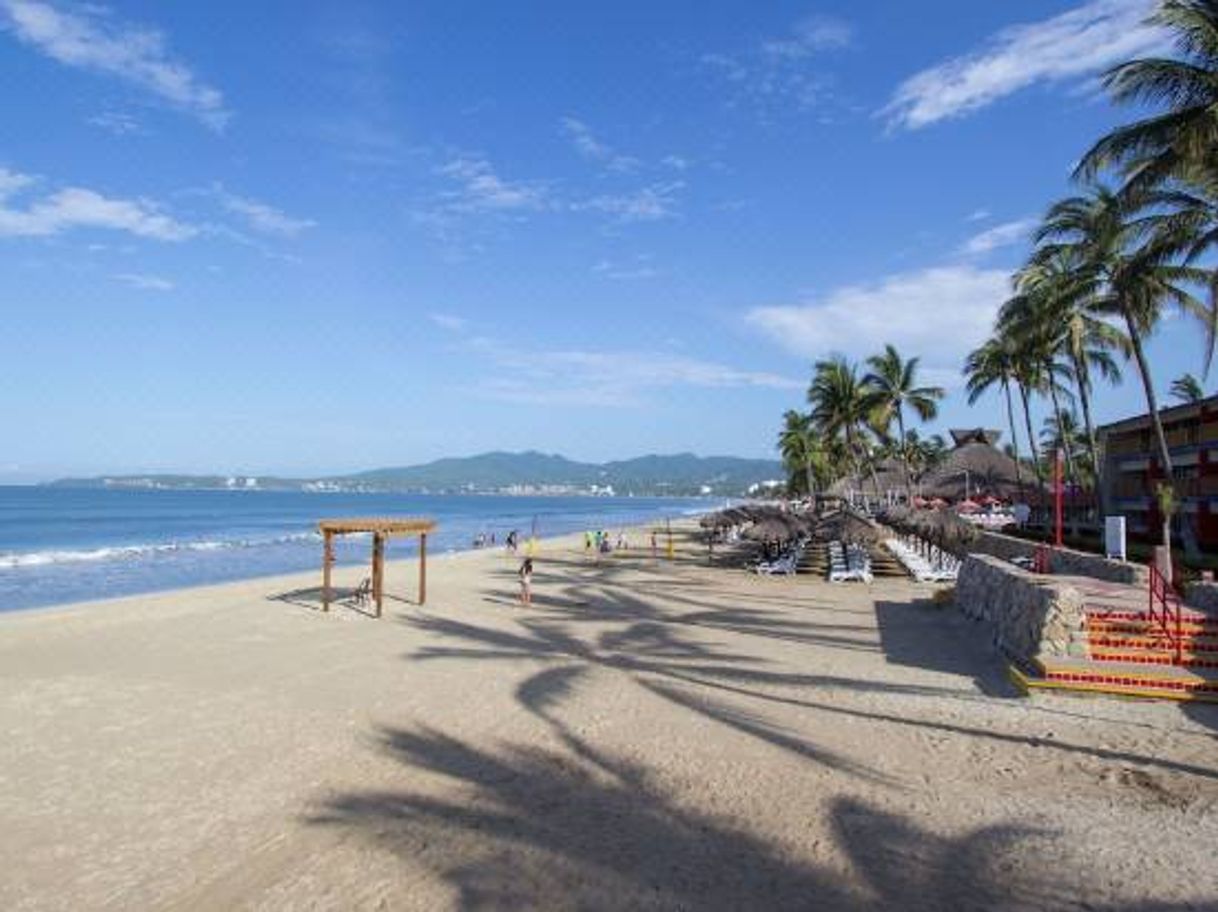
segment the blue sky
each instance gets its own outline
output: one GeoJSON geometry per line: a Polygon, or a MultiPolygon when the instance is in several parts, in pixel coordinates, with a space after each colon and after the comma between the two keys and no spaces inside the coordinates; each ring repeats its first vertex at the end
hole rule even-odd
{"type": "MultiPolygon", "coordinates": [[[[1101,132],[1131,115],[1108,105],[1094,79],[1106,65],[1155,48],[1162,38],[1139,25],[1147,0],[936,2],[493,4],[468,2],[71,5],[41,0],[0,0],[0,82],[6,116],[0,139],[0,404],[7,428],[0,482],[117,471],[334,472],[492,450],[534,448],[594,460],[670,451],[769,456],[782,411],[802,405],[812,361],[833,351],[863,357],[891,341],[953,391],[934,428],[1005,423],[997,400],[968,408],[959,392],[959,361],[985,334],[1037,214],[1067,191],[1071,163],[1101,132]]],[[[1161,385],[1201,364],[1200,333],[1176,319],[1150,345],[1161,385]]],[[[1123,386],[1098,394],[1101,419],[1139,411],[1142,397],[1131,371],[1123,386]]]]}

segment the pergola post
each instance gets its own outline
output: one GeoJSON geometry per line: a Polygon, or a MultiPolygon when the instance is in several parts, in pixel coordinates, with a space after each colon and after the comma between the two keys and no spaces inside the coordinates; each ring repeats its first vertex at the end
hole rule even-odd
{"type": "Polygon", "coordinates": [[[376,617],[382,616],[383,591],[384,557],[384,537],[378,532],[373,535],[372,576],[372,583],[373,595],[376,605],[376,617]]]}
{"type": "Polygon", "coordinates": [[[424,604],[426,599],[426,555],[427,535],[425,532],[420,534],[419,555],[418,601],[420,606],[424,604]]]}
{"type": "Polygon", "coordinates": [[[333,533],[327,530],[324,533],[323,568],[323,611],[328,611],[332,597],[331,584],[331,568],[334,560],[333,549],[333,533]]]}

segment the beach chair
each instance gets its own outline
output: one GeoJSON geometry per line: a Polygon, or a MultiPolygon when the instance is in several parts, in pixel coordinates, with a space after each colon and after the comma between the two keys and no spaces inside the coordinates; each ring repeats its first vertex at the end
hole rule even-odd
{"type": "Polygon", "coordinates": [[[368,604],[371,598],[372,590],[371,577],[365,577],[352,593],[352,599],[356,605],[364,606],[368,604]]]}

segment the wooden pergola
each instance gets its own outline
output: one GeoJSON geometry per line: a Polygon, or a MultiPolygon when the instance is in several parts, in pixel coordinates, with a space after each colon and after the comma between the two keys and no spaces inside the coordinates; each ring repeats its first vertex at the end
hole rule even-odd
{"type": "Polygon", "coordinates": [[[422,606],[426,597],[426,551],[427,535],[436,527],[434,520],[423,518],[345,518],[321,520],[318,525],[324,540],[322,597],[324,611],[328,611],[332,600],[331,569],[334,562],[334,537],[351,534],[369,534],[373,535],[372,554],[371,593],[376,605],[376,616],[381,617],[384,591],[384,557],[386,541],[395,536],[420,536],[419,557],[418,602],[422,606]]]}

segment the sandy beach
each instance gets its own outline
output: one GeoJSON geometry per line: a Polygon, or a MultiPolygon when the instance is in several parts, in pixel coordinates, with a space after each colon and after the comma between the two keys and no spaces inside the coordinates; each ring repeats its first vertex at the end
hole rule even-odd
{"type": "MultiPolygon", "coordinates": [[[[431,561],[426,607],[414,606],[414,567],[391,565],[385,618],[376,620],[342,604],[328,615],[315,610],[318,574],[300,574],[0,617],[0,909],[885,908],[917,909],[1218,908],[1218,707],[1016,694],[982,627],[931,601],[932,588],[899,581],[835,586],[814,579],[762,579],[706,564],[705,552],[683,541],[671,563],[640,551],[592,562],[573,538],[543,543],[531,610],[516,606],[515,561],[498,549],[431,561]]],[[[352,566],[336,573],[339,585],[354,585],[366,570],[352,566]]]]}

